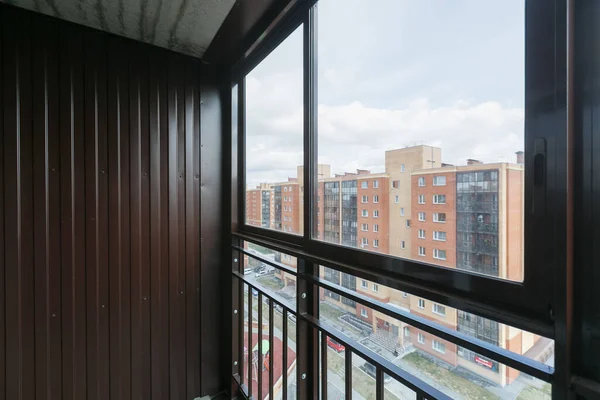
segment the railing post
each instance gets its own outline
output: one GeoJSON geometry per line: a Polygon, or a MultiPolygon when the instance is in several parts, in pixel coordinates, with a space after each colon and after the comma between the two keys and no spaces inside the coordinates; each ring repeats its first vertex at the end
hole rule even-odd
{"type": "MultiPolygon", "coordinates": [[[[243,384],[243,368],[242,364],[243,358],[243,315],[244,311],[243,306],[243,283],[237,278],[231,275],[232,292],[231,307],[231,332],[231,376],[235,378],[237,376],[239,384],[243,384]]],[[[231,253],[231,270],[238,272],[242,270],[242,261],[238,250],[232,248],[231,253]]],[[[239,389],[234,378],[231,383],[232,393],[236,393],[239,389]]],[[[235,237],[233,240],[236,245],[239,240],[235,237]]]]}
{"type": "MultiPolygon", "coordinates": [[[[319,336],[317,331],[301,318],[297,318],[297,338],[296,345],[297,367],[297,391],[299,399],[319,399],[319,336]]],[[[297,264],[298,269],[297,288],[297,310],[298,314],[307,314],[317,318],[319,305],[318,300],[318,290],[304,278],[307,275],[315,276],[317,269],[315,265],[304,260],[298,259],[297,264]]]]}

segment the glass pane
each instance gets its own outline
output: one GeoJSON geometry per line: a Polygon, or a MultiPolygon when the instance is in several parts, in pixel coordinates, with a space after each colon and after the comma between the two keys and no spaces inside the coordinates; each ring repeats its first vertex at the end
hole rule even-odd
{"type": "Polygon", "coordinates": [[[352,377],[352,381],[353,393],[352,398],[357,400],[368,399],[375,399],[376,395],[376,366],[366,361],[358,355],[353,354],[352,362],[353,366],[352,377]]]}
{"type": "Polygon", "coordinates": [[[300,166],[303,161],[303,63],[302,26],[300,26],[255,68],[245,77],[246,98],[246,224],[296,234],[303,234],[303,180],[300,166]]]}
{"type": "Polygon", "coordinates": [[[318,164],[317,239],[337,244],[516,281],[523,279],[524,31],[524,0],[508,1],[403,2],[384,0],[374,7],[369,3],[356,0],[321,0],[318,5],[318,164]],[[494,14],[494,19],[480,17],[494,14]]]}
{"type": "MultiPolygon", "coordinates": [[[[338,295],[325,289],[320,289],[320,319],[385,358],[453,398],[503,399],[508,398],[533,398],[549,393],[550,385],[522,373],[481,355],[436,337],[343,296],[338,295]]],[[[554,341],[546,338],[441,304],[321,266],[320,274],[324,280],[346,287],[404,311],[427,318],[445,327],[454,329],[515,353],[523,355],[552,366],[554,361],[554,341]]],[[[414,393],[392,379],[385,379],[385,389],[391,393],[385,398],[414,398],[414,393]]],[[[335,344],[328,343],[329,350],[336,350],[335,344]]]]}
{"type": "Polygon", "coordinates": [[[386,374],[384,374],[384,385],[385,389],[384,394],[384,400],[417,400],[417,394],[412,390],[386,374]]]}
{"type": "Polygon", "coordinates": [[[345,351],[343,347],[333,339],[328,337],[327,360],[327,399],[345,400],[345,351]]]}
{"type": "MultiPolygon", "coordinates": [[[[295,276],[284,270],[266,263],[259,259],[244,253],[244,272],[245,278],[257,287],[266,292],[277,301],[286,304],[291,307],[295,307],[296,301],[296,280],[295,276]]],[[[296,258],[284,253],[276,252],[267,248],[248,242],[244,242],[244,248],[250,253],[273,262],[289,268],[296,269],[296,258]]],[[[253,292],[254,297],[258,295],[258,292],[253,292]]]]}

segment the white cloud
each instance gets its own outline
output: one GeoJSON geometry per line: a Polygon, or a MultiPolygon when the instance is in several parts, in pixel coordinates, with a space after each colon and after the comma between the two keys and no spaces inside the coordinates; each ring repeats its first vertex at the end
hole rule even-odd
{"type": "MultiPolygon", "coordinates": [[[[418,2],[387,0],[375,8],[359,0],[351,0],[353,6],[347,6],[347,0],[329,0],[319,5],[319,162],[331,164],[333,172],[353,171],[358,168],[383,172],[385,151],[417,144],[433,145],[442,148],[443,162],[461,165],[470,157],[486,162],[515,161],[514,152],[523,149],[524,114],[523,107],[523,0],[488,2],[457,1],[451,5],[431,1],[418,2]],[[480,18],[481,15],[494,15],[494,18],[480,18]],[[358,22],[363,29],[354,29],[358,22]]],[[[247,156],[248,184],[283,181],[296,175],[296,166],[302,163],[303,126],[302,59],[302,30],[297,30],[247,76],[247,156]]]]}

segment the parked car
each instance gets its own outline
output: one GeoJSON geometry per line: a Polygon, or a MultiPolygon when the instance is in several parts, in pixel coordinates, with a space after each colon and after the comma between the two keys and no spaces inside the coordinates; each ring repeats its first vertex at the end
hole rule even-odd
{"type": "Polygon", "coordinates": [[[279,304],[274,304],[274,308],[277,312],[282,313],[283,313],[283,307],[279,304]]]}
{"type": "Polygon", "coordinates": [[[296,323],[296,316],[292,314],[288,314],[288,319],[293,322],[296,323]]]}
{"type": "MultiPolygon", "coordinates": [[[[368,362],[365,362],[360,368],[366,373],[373,378],[376,379],[376,367],[368,362]]],[[[388,383],[391,382],[392,378],[388,375],[384,373],[384,383],[388,383]]]]}
{"type": "Polygon", "coordinates": [[[244,275],[247,275],[252,273],[252,269],[250,268],[245,268],[244,271],[244,275]]]}
{"type": "Polygon", "coordinates": [[[268,271],[267,271],[263,269],[263,270],[260,271],[255,274],[255,276],[256,278],[269,275],[268,271]]]}
{"type": "Polygon", "coordinates": [[[334,339],[330,338],[332,337],[327,337],[327,345],[337,352],[341,352],[345,350],[345,347],[334,339]]]}

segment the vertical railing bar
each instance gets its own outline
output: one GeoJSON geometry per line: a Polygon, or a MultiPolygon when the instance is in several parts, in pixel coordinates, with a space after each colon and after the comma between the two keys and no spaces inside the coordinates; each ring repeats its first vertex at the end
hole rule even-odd
{"type": "Polygon", "coordinates": [[[384,374],[383,369],[379,366],[377,366],[376,373],[376,400],[383,400],[384,396],[384,374]]]}
{"type": "Polygon", "coordinates": [[[321,332],[321,375],[321,396],[322,400],[327,400],[327,376],[328,372],[327,363],[327,336],[325,332],[321,332]]]}
{"type": "Polygon", "coordinates": [[[284,307],[282,316],[283,338],[283,342],[282,346],[283,352],[282,363],[283,361],[282,369],[283,383],[282,400],[287,400],[288,378],[288,328],[287,324],[288,318],[288,311],[284,307]]]}
{"type": "Polygon", "coordinates": [[[274,301],[272,298],[269,302],[269,345],[270,343],[269,350],[269,399],[272,400],[274,399],[274,394],[273,389],[275,384],[274,379],[274,355],[275,351],[274,338],[274,301]]]}
{"type": "Polygon", "coordinates": [[[248,284],[248,336],[247,357],[248,371],[247,369],[248,377],[248,392],[251,397],[252,395],[252,388],[253,384],[252,373],[252,324],[253,318],[252,297],[252,289],[248,284]]]}
{"type": "Polygon", "coordinates": [[[258,398],[263,400],[263,361],[264,363],[262,348],[263,350],[262,341],[263,309],[263,296],[260,291],[258,294],[258,334],[257,338],[258,350],[258,364],[257,368],[258,380],[258,398]]]}
{"type": "Polygon", "coordinates": [[[244,304],[244,282],[238,279],[239,283],[238,287],[239,291],[238,300],[239,301],[238,308],[238,325],[240,330],[238,338],[239,344],[238,343],[239,351],[239,355],[240,375],[240,380],[242,384],[245,383],[246,378],[243,372],[244,368],[243,364],[244,350],[244,339],[243,335],[244,323],[244,311],[245,313],[244,304]]]}
{"type": "Polygon", "coordinates": [[[352,400],[352,353],[347,347],[345,350],[345,400],[352,400]]]}

